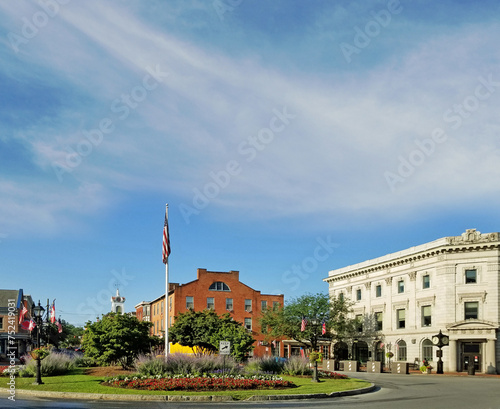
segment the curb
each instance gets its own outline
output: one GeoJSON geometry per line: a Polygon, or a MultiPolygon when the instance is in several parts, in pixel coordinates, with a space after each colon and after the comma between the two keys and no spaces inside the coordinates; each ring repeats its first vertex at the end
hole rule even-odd
{"type": "MultiPolygon", "coordinates": [[[[17,397],[29,396],[51,398],[58,398],[88,400],[130,401],[157,401],[182,402],[186,401],[195,402],[220,402],[235,401],[231,396],[221,395],[138,395],[116,394],[103,394],[81,393],[68,392],[40,391],[17,389],[16,392],[17,397]]],[[[314,394],[306,394],[260,395],[255,395],[241,401],[257,401],[280,400],[307,399],[317,399],[330,398],[355,395],[372,392],[376,387],[373,383],[369,386],[364,388],[338,392],[314,394]]],[[[0,394],[10,394],[10,390],[6,388],[0,388],[0,394]]]]}

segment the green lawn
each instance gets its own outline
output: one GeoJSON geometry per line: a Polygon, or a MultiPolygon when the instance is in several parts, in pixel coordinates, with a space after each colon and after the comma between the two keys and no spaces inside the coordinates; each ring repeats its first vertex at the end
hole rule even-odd
{"type": "Polygon", "coordinates": [[[85,375],[83,373],[83,368],[79,368],[64,376],[42,377],[43,385],[32,385],[34,378],[16,378],[16,389],[23,389],[47,391],[110,394],[134,394],[167,395],[230,395],[235,399],[245,399],[254,395],[287,394],[303,394],[326,393],[362,388],[371,385],[368,382],[356,379],[337,380],[329,379],[322,380],[318,383],[313,383],[310,378],[283,376],[283,379],[292,381],[298,387],[275,390],[260,390],[226,391],[190,392],[186,391],[170,391],[167,393],[163,391],[147,391],[127,389],[105,386],[100,384],[104,379],[104,377],[85,375]]]}

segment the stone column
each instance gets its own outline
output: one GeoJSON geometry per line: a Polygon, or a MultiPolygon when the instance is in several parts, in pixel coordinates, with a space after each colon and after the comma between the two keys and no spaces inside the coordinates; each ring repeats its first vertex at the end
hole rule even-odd
{"type": "Polygon", "coordinates": [[[448,352],[449,352],[448,356],[447,365],[447,372],[457,372],[457,341],[455,340],[451,340],[450,338],[449,343],[448,352]]]}
{"type": "Polygon", "coordinates": [[[495,347],[495,341],[492,339],[488,339],[485,348],[485,356],[483,360],[484,364],[484,373],[496,374],[497,370],[496,366],[495,347]]]}

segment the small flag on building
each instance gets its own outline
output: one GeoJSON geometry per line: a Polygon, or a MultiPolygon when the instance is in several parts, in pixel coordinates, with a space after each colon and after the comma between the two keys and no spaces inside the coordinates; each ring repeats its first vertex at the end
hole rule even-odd
{"type": "Polygon", "coordinates": [[[168,226],[168,215],[166,210],[165,217],[163,233],[163,249],[162,253],[163,257],[163,263],[165,264],[168,262],[168,258],[171,252],[170,247],[169,229],[168,226]]]}
{"type": "Polygon", "coordinates": [[[28,326],[28,330],[31,331],[36,327],[36,325],[33,319],[32,318],[29,322],[28,326]]]}
{"type": "Polygon", "coordinates": [[[305,331],[307,324],[307,319],[303,318],[302,317],[301,326],[301,332],[305,331]]]}
{"type": "Polygon", "coordinates": [[[21,324],[23,321],[25,316],[28,311],[25,305],[23,303],[23,306],[20,312],[19,320],[19,324],[21,324]]]}
{"type": "Polygon", "coordinates": [[[21,324],[21,328],[25,330],[31,330],[29,329],[30,325],[30,320],[24,320],[21,324]]]}
{"type": "Polygon", "coordinates": [[[322,334],[323,336],[326,332],[326,325],[325,321],[323,321],[322,326],[322,334]]]}
{"type": "Polygon", "coordinates": [[[63,331],[62,323],[61,323],[60,319],[56,322],[56,326],[58,327],[58,333],[62,333],[63,331]]]}

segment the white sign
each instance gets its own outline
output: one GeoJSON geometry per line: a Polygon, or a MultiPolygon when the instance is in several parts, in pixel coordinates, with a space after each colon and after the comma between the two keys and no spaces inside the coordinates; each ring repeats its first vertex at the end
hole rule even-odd
{"type": "Polygon", "coordinates": [[[230,353],[230,348],[231,344],[230,341],[220,341],[219,350],[219,354],[224,355],[229,355],[230,353]]]}

